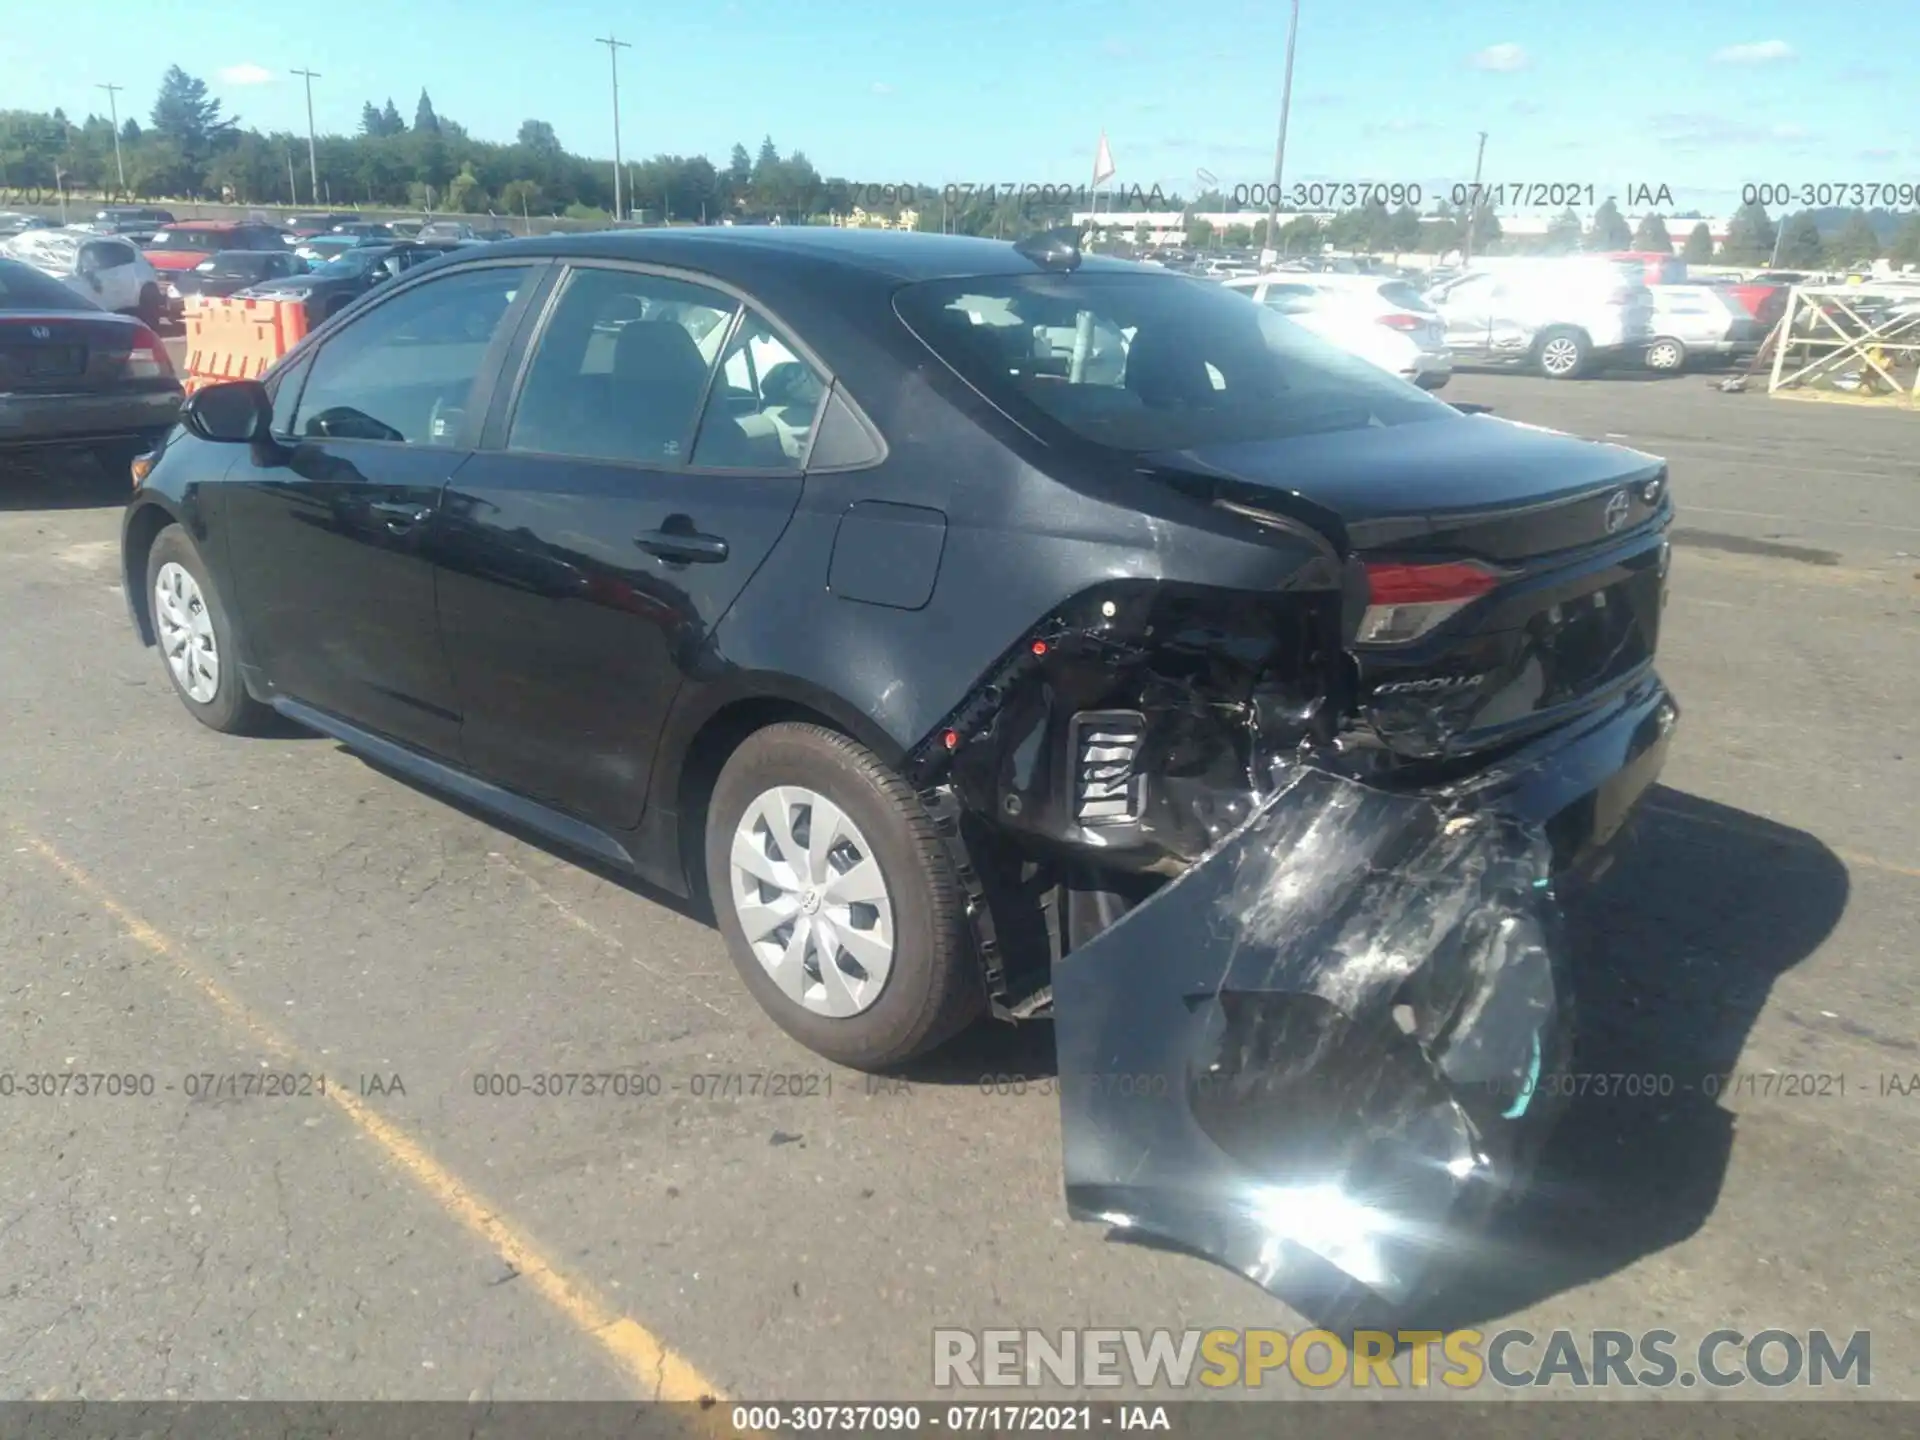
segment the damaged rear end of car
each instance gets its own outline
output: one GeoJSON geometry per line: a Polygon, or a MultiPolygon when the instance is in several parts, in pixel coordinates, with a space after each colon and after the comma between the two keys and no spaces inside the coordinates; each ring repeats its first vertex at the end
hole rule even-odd
{"type": "Polygon", "coordinates": [[[1135,574],[1099,574],[1037,621],[908,757],[908,775],[987,878],[975,891],[976,932],[997,1014],[1053,1015],[1060,1068],[1067,1198],[1074,1215],[1196,1249],[1292,1300],[1336,1282],[1401,1304],[1471,1254],[1480,1221],[1522,1186],[1554,1117],[1555,1076],[1569,1063],[1572,1022],[1558,892],[1567,877],[1593,869],[1659,771],[1678,710],[1653,668],[1670,555],[1667,471],[1658,458],[1452,409],[1199,282],[1096,267],[1049,250],[1036,274],[921,283],[895,301],[902,320],[964,381],[1044,448],[1040,468],[1081,490],[1109,475],[1115,494],[1149,495],[1154,557],[1135,574]],[[1223,584],[1177,542],[1182,525],[1287,556],[1271,584],[1223,584]],[[1030,901],[1042,919],[1020,943],[1008,934],[1008,916],[1030,901]]]}

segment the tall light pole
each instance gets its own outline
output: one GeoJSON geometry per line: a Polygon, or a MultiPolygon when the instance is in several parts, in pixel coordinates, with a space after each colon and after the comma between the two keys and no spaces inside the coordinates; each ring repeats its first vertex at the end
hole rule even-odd
{"type": "Polygon", "coordinates": [[[1481,202],[1480,186],[1485,147],[1488,136],[1487,132],[1478,132],[1478,146],[1473,184],[1470,193],[1466,224],[1462,245],[1462,268],[1471,260],[1473,241],[1473,230],[1481,202]]]}
{"type": "Polygon", "coordinates": [[[322,76],[305,68],[288,72],[305,78],[307,112],[309,125],[310,202],[319,205],[319,185],[317,171],[317,154],[311,92],[311,81],[322,76]]]}
{"type": "Polygon", "coordinates": [[[1299,14],[1299,0],[1292,0],[1279,125],[1263,259],[1263,267],[1278,257],[1278,217],[1290,105],[1291,89],[1299,14]]]}
{"type": "Polygon", "coordinates": [[[620,138],[617,55],[620,48],[631,48],[630,42],[621,42],[610,35],[595,41],[609,48],[611,66],[614,132],[614,218],[616,222],[622,218],[622,166],[620,138]]]}
{"type": "Polygon", "coordinates": [[[101,88],[109,94],[110,114],[113,130],[117,177],[120,191],[124,194],[126,186],[119,128],[117,118],[117,92],[124,87],[114,84],[100,84],[95,88],[101,88]]]}

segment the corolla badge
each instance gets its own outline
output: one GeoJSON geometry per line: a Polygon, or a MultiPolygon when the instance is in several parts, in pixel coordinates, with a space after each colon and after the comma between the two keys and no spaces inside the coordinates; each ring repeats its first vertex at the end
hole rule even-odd
{"type": "Polygon", "coordinates": [[[1612,534],[1618,532],[1626,523],[1630,510],[1630,499],[1627,490],[1622,489],[1615,492],[1608,501],[1604,513],[1605,533],[1612,534]]]}
{"type": "Polygon", "coordinates": [[[31,337],[38,340],[45,340],[51,338],[51,328],[43,325],[33,325],[30,330],[31,337]]]}
{"type": "Polygon", "coordinates": [[[1373,692],[1375,696],[1385,696],[1409,694],[1429,694],[1465,690],[1479,686],[1487,677],[1483,674],[1472,674],[1392,682],[1376,686],[1373,692]]]}

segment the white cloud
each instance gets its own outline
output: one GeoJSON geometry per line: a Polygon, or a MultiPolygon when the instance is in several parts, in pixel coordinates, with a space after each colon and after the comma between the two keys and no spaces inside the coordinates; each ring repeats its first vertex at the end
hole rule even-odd
{"type": "Polygon", "coordinates": [[[888,95],[892,93],[894,88],[890,83],[876,81],[871,84],[871,92],[876,95],[888,95]]]}
{"type": "Polygon", "coordinates": [[[1469,64],[1476,69],[1500,72],[1513,72],[1526,68],[1532,61],[1521,45],[1511,42],[1504,42],[1487,47],[1469,57],[1469,64]]]}
{"type": "Polygon", "coordinates": [[[249,86],[267,83],[275,78],[272,72],[253,62],[245,62],[221,69],[219,76],[224,83],[235,86],[249,86]]]}
{"type": "Polygon", "coordinates": [[[1714,52],[1710,58],[1715,64],[1760,65],[1795,59],[1795,51],[1786,41],[1776,39],[1728,46],[1714,52]]]}

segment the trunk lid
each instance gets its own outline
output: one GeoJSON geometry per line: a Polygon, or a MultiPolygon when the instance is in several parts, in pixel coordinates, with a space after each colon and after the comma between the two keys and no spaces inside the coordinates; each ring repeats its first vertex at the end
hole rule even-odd
{"type": "Polygon", "coordinates": [[[0,393],[54,393],[107,388],[123,380],[128,357],[143,329],[137,322],[109,314],[8,312],[0,317],[0,393]]]}
{"type": "Polygon", "coordinates": [[[1646,669],[1654,654],[1665,588],[1671,508],[1664,461],[1650,455],[1483,415],[1203,449],[1151,458],[1166,469],[1213,477],[1221,501],[1312,523],[1365,572],[1369,603],[1351,638],[1362,732],[1401,758],[1434,759],[1485,753],[1565,722],[1620,690],[1646,669]]]}

